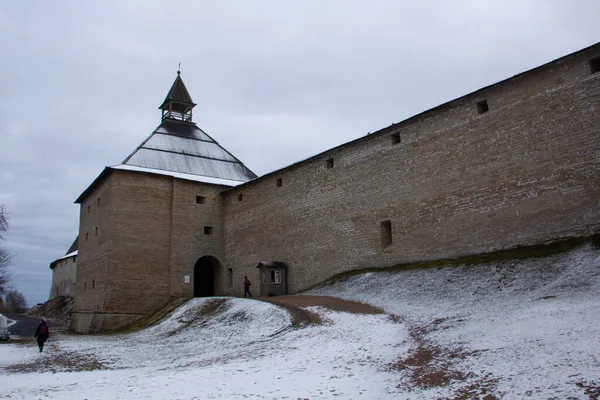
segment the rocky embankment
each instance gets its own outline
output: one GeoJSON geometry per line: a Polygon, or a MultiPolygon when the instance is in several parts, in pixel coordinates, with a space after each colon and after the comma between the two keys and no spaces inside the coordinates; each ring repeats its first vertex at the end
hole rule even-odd
{"type": "Polygon", "coordinates": [[[50,328],[55,331],[65,332],[68,331],[70,325],[74,307],[74,300],[72,297],[64,296],[57,296],[44,303],[36,305],[25,314],[29,316],[34,317],[44,318],[47,322],[50,328]]]}

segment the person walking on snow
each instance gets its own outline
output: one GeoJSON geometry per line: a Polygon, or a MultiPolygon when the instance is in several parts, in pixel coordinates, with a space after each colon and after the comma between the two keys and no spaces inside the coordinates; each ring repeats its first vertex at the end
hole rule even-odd
{"type": "Polygon", "coordinates": [[[246,295],[249,295],[249,297],[252,297],[252,295],[249,288],[251,284],[251,283],[247,277],[246,275],[244,278],[244,297],[246,297],[246,295]]]}
{"type": "Polygon", "coordinates": [[[45,341],[50,337],[49,330],[47,325],[44,319],[42,319],[40,323],[37,327],[35,331],[34,337],[37,339],[38,346],[39,348],[39,352],[42,352],[45,341]]]}

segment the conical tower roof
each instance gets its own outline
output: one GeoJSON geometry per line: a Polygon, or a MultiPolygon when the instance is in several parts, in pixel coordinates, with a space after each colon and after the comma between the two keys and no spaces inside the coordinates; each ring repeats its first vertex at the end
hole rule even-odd
{"type": "Polygon", "coordinates": [[[167,108],[170,102],[184,103],[187,105],[195,105],[185,85],[182,80],[180,71],[178,71],[177,76],[172,86],[165,99],[159,108],[159,109],[163,109],[167,108]]]}
{"type": "Polygon", "coordinates": [[[193,123],[165,119],[149,137],[128,157],[123,161],[122,165],[152,169],[221,179],[242,183],[257,178],[255,174],[211,137],[193,123]]]}
{"type": "Polygon", "coordinates": [[[193,123],[191,119],[191,109],[195,105],[181,78],[180,70],[168,94],[160,108],[163,112],[162,122],[150,136],[129,156],[122,162],[122,166],[140,169],[141,168],[206,177],[212,182],[216,180],[227,180],[231,184],[242,183],[257,177],[246,166],[211,137],[193,123]]]}

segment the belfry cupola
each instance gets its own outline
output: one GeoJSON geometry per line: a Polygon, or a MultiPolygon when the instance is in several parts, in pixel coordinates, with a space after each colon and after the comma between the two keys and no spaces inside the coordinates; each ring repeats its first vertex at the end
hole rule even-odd
{"type": "Polygon", "coordinates": [[[190,95],[185,86],[181,77],[181,71],[177,70],[177,76],[167,96],[159,108],[162,110],[162,119],[163,121],[168,119],[186,122],[192,122],[192,110],[196,105],[192,100],[190,95]]]}

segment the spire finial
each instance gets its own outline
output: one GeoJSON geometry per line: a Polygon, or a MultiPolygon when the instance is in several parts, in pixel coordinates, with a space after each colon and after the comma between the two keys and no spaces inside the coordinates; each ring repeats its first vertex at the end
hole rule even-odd
{"type": "Polygon", "coordinates": [[[181,73],[181,63],[179,63],[177,74],[180,75],[181,73]]]}

